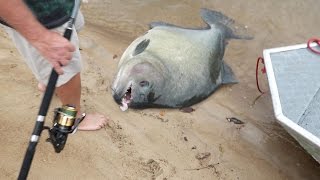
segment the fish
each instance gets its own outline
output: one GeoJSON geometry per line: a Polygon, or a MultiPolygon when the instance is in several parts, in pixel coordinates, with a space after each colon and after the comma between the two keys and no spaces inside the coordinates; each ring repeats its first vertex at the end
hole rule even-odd
{"type": "Polygon", "coordinates": [[[144,34],[136,38],[126,49],[119,60],[117,72],[112,83],[112,95],[115,102],[119,104],[122,111],[132,108],[178,108],[191,106],[202,101],[211,95],[220,86],[224,84],[229,84],[238,83],[232,70],[225,62],[223,58],[228,40],[233,39],[238,39],[249,40],[253,38],[248,31],[247,27],[238,24],[232,19],[217,11],[204,8],[202,8],[199,13],[206,24],[206,27],[188,28],[182,27],[164,22],[152,22],[148,31],[144,34]]]}

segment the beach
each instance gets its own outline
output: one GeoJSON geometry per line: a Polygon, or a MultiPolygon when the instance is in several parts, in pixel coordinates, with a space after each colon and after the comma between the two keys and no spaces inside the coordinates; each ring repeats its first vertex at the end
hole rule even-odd
{"type": "MultiPolygon", "coordinates": [[[[319,35],[320,28],[318,10],[320,1],[314,0],[271,1],[253,0],[228,0],[224,1],[210,0],[195,1],[191,0],[152,0],[145,2],[134,0],[117,1],[113,0],[91,0],[86,4],[82,4],[81,10],[85,17],[86,23],[84,28],[79,32],[80,46],[83,61],[82,82],[82,108],[84,112],[99,112],[110,118],[109,125],[98,131],[79,131],[75,134],[70,135],[62,153],[55,153],[51,144],[45,141],[48,137],[47,131],[43,131],[29,173],[29,179],[119,179],[124,180],[147,179],[168,180],[172,179],[209,180],[215,179],[236,180],[279,180],[286,179],[307,180],[320,179],[320,165],[283,128],[275,119],[266,74],[259,74],[261,89],[267,93],[261,95],[256,86],[255,71],[257,58],[261,56],[264,49],[306,43],[309,38],[319,35]],[[164,21],[184,27],[206,27],[201,18],[199,12],[202,7],[219,11],[247,27],[253,36],[254,40],[230,40],[226,48],[224,59],[233,70],[240,83],[223,86],[205,100],[192,106],[194,111],[189,113],[183,112],[178,109],[158,108],[120,110],[119,105],[113,100],[111,86],[117,71],[117,66],[123,52],[133,40],[147,31],[149,22],[164,21]],[[245,124],[236,124],[226,119],[234,116],[245,124]]],[[[37,88],[38,83],[5,32],[0,27],[0,142],[2,149],[0,155],[0,179],[17,179],[35,122],[43,95],[37,88]]],[[[52,127],[53,109],[60,106],[58,98],[54,96],[44,123],[52,127]]]]}

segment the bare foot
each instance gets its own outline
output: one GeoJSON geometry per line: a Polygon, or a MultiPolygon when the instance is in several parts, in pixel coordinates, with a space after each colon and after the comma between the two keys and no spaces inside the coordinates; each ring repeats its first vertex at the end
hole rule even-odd
{"type": "Polygon", "coordinates": [[[102,128],[107,124],[109,119],[104,116],[100,114],[86,114],[86,116],[80,124],[79,123],[78,130],[87,131],[98,130],[102,128]]]}
{"type": "Polygon", "coordinates": [[[38,85],[38,90],[41,92],[45,92],[46,88],[47,87],[43,84],[39,82],[38,85]]]}

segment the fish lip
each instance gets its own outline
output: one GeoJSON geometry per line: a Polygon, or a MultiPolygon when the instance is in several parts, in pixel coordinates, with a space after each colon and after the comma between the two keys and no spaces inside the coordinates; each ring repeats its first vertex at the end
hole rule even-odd
{"type": "Polygon", "coordinates": [[[115,100],[116,103],[120,105],[123,104],[123,101],[128,94],[129,92],[131,97],[132,95],[132,83],[129,83],[129,84],[126,89],[125,92],[123,92],[119,91],[119,88],[117,91],[117,88],[114,88],[113,91],[112,95],[114,100],[115,100]]]}
{"type": "Polygon", "coordinates": [[[126,111],[129,107],[132,100],[131,92],[132,88],[132,86],[129,86],[124,94],[121,99],[121,103],[120,108],[122,111],[126,111]]]}

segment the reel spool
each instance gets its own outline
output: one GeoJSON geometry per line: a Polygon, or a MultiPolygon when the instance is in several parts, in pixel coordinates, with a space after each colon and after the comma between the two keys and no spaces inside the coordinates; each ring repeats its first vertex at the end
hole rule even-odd
{"type": "Polygon", "coordinates": [[[70,132],[72,129],[72,125],[73,127],[76,118],[77,112],[74,106],[69,105],[65,105],[61,108],[59,108],[55,109],[55,112],[53,122],[53,126],[58,128],[61,132],[70,132]]]}
{"type": "Polygon", "coordinates": [[[54,112],[53,126],[54,127],[50,128],[46,126],[44,129],[48,129],[49,133],[49,137],[46,142],[51,142],[53,145],[56,153],[60,153],[63,149],[67,140],[68,134],[71,133],[75,133],[78,126],[80,122],[84,119],[85,115],[83,113],[81,118],[76,119],[77,113],[77,111],[74,106],[70,105],[65,105],[60,108],[56,108],[54,112]]]}

